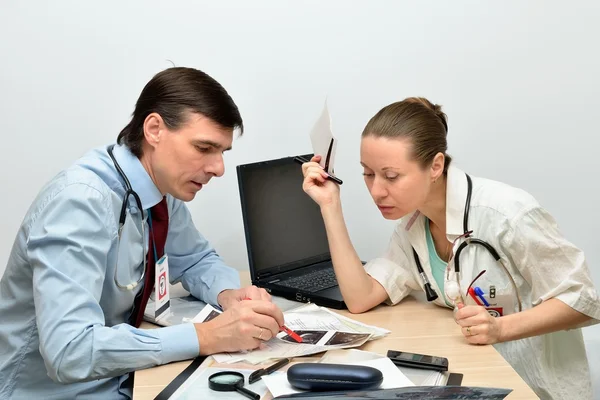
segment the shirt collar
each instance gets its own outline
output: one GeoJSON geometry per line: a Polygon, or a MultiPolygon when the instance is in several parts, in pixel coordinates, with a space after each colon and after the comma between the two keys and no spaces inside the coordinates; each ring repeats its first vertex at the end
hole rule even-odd
{"type": "MultiPolygon", "coordinates": [[[[451,164],[448,169],[447,173],[446,192],[446,235],[451,241],[464,234],[463,224],[468,188],[466,174],[461,170],[451,164]]],[[[419,210],[404,218],[405,222],[405,230],[409,232],[415,223],[421,226],[423,218],[419,210]]]]}
{"type": "Polygon", "coordinates": [[[448,169],[446,187],[446,234],[452,241],[464,233],[463,225],[468,188],[468,184],[466,174],[461,170],[451,164],[448,169]]]}
{"type": "Polygon", "coordinates": [[[140,198],[143,208],[147,210],[157,204],[162,200],[163,196],[160,192],[143,166],[138,158],[131,152],[127,146],[116,144],[113,149],[113,154],[119,165],[125,174],[131,185],[133,190],[137,193],[140,198]]]}

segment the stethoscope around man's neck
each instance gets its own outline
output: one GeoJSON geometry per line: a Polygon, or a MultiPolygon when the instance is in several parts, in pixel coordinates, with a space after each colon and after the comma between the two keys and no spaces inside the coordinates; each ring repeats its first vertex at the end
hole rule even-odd
{"type": "MultiPolygon", "coordinates": [[[[470,244],[476,244],[484,247],[492,256],[498,264],[505,272],[509,278],[515,291],[519,304],[519,311],[522,311],[522,305],[515,281],[502,261],[500,256],[493,246],[483,240],[471,237],[472,232],[468,228],[468,222],[472,192],[472,181],[469,175],[465,174],[468,186],[463,219],[463,234],[458,238],[464,238],[464,240],[458,247],[454,255],[454,263],[455,281],[447,281],[444,290],[446,297],[456,303],[457,300],[463,298],[460,286],[460,264],[459,260],[461,252],[470,244]]],[[[427,299],[430,302],[437,299],[438,295],[431,285],[423,269],[417,253],[413,246],[413,253],[418,272],[422,280],[427,299]]]]}
{"type": "MultiPolygon", "coordinates": [[[[120,289],[132,290],[140,284],[144,280],[147,266],[146,258],[147,248],[145,236],[145,222],[143,218],[143,209],[140,197],[132,188],[130,182],[114,156],[113,151],[114,145],[110,145],[107,150],[110,157],[118,173],[123,180],[125,188],[125,191],[119,216],[117,247],[117,260],[118,258],[122,232],[125,222],[129,197],[132,195],[139,210],[142,215],[141,220],[141,231],[143,246],[143,267],[141,275],[139,279],[126,285],[122,285],[118,280],[117,271],[118,262],[116,263],[114,271],[114,282],[120,289]]],[[[151,223],[150,218],[148,223],[151,223]]],[[[155,254],[156,257],[156,250],[154,250],[155,254]]]]}

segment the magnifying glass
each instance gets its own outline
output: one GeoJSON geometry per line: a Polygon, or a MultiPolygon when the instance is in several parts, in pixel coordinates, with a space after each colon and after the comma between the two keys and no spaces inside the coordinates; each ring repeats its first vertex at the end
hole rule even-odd
{"type": "Polygon", "coordinates": [[[209,388],[215,391],[227,392],[232,391],[236,391],[248,398],[255,400],[260,400],[260,395],[243,387],[244,383],[244,375],[240,373],[232,371],[223,371],[211,375],[209,378],[209,388]]]}

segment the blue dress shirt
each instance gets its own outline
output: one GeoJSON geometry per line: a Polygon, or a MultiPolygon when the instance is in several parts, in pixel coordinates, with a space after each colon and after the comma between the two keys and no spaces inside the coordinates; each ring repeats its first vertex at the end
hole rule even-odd
{"type": "MultiPolygon", "coordinates": [[[[60,399],[75,398],[98,399],[129,398],[132,391],[124,383],[128,377],[128,372],[197,356],[199,352],[198,341],[193,323],[151,330],[137,329],[128,324],[136,295],[142,288],[142,283],[132,290],[120,289],[115,282],[115,276],[121,285],[136,282],[142,274],[145,242],[147,251],[148,236],[147,211],[163,198],[139,160],[126,147],[117,145],[114,149],[114,155],[140,199],[144,210],[139,210],[131,196],[119,248],[117,244],[118,219],[125,191],[124,183],[104,147],[90,151],[69,168],[61,172],[43,188],[29,209],[17,234],[0,287],[0,399],[60,399]],[[142,224],[145,224],[145,237],[142,237],[142,224]]],[[[217,296],[222,290],[239,288],[239,273],[226,265],[195,227],[186,205],[168,194],[169,228],[165,251],[169,258],[170,282],[182,282],[183,287],[196,297],[217,306],[217,296]]]]}

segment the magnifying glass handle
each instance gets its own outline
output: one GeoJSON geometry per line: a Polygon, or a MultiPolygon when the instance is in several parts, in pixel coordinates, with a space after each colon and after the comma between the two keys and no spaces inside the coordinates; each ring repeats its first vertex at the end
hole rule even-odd
{"type": "Polygon", "coordinates": [[[248,398],[254,400],[260,400],[260,395],[252,391],[239,386],[237,386],[236,389],[236,391],[248,398]]]}

